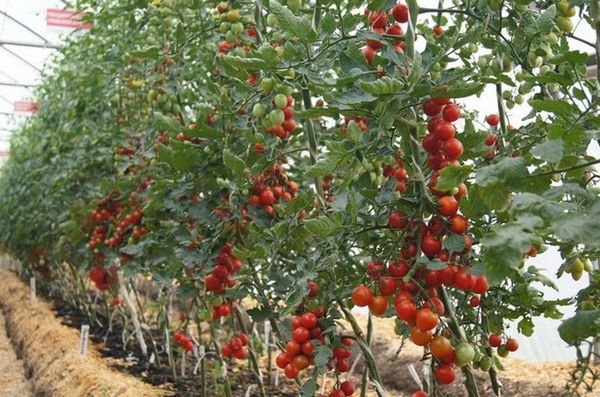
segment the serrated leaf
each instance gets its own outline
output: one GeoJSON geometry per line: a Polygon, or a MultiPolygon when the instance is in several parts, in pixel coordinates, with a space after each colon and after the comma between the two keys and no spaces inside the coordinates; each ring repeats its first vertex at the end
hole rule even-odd
{"type": "Polygon", "coordinates": [[[573,64],[586,64],[590,56],[584,52],[576,51],[566,51],[568,52],[561,53],[549,59],[549,63],[556,64],[564,63],[565,62],[573,64]]]}
{"type": "Polygon", "coordinates": [[[536,157],[542,160],[552,163],[558,163],[562,159],[564,150],[564,144],[562,140],[550,140],[543,143],[539,144],[532,148],[531,153],[536,157]]]}
{"type": "Polygon", "coordinates": [[[320,345],[314,350],[315,362],[316,366],[319,367],[324,367],[329,361],[332,357],[333,356],[333,352],[331,348],[325,345],[320,345]]]}
{"type": "Polygon", "coordinates": [[[563,214],[552,221],[552,226],[555,233],[561,240],[584,244],[590,247],[600,247],[600,219],[597,212],[591,211],[591,213],[581,212],[572,212],[563,214]]]}
{"type": "Polygon", "coordinates": [[[518,182],[528,175],[526,160],[520,157],[516,157],[514,158],[505,158],[494,164],[478,169],[476,176],[476,183],[481,186],[485,186],[500,182],[501,183],[507,186],[516,186],[518,182]]]}
{"type": "Polygon", "coordinates": [[[245,162],[239,157],[235,155],[226,148],[223,152],[223,161],[226,167],[230,169],[239,176],[242,176],[246,167],[245,162]]]}
{"type": "Polygon", "coordinates": [[[269,3],[271,12],[276,16],[279,26],[284,30],[299,38],[303,42],[307,44],[317,40],[317,34],[313,29],[310,22],[306,19],[295,15],[289,8],[283,6],[275,0],[271,0],[269,3]]]}
{"type": "Polygon", "coordinates": [[[480,83],[464,83],[451,86],[439,86],[434,89],[431,93],[431,97],[458,98],[467,97],[473,95],[478,94],[482,91],[486,84],[480,83]]]}
{"type": "Polygon", "coordinates": [[[597,336],[600,331],[600,310],[590,310],[588,311],[578,311],[573,317],[566,320],[558,327],[560,337],[567,343],[571,345],[577,344],[587,338],[597,336]]]}
{"type": "Polygon", "coordinates": [[[309,379],[302,385],[301,390],[301,397],[310,397],[314,396],[317,390],[318,386],[317,382],[313,379],[309,379]]]}
{"type": "Polygon", "coordinates": [[[445,249],[450,252],[460,252],[464,250],[466,246],[466,241],[463,235],[455,234],[449,234],[444,240],[443,244],[445,249]]]}
{"type": "Polygon", "coordinates": [[[539,112],[544,111],[549,112],[566,117],[572,116],[578,113],[578,111],[576,107],[568,102],[563,100],[553,99],[533,99],[529,102],[533,109],[539,112]]]}
{"type": "Polygon", "coordinates": [[[344,227],[336,220],[331,217],[325,216],[321,216],[321,217],[305,220],[304,224],[309,231],[314,235],[322,237],[326,237],[334,235],[340,232],[344,227]]]}
{"type": "Polygon", "coordinates": [[[556,6],[553,4],[544,10],[535,22],[536,30],[538,32],[542,35],[546,35],[550,33],[554,27],[554,19],[556,16],[556,6]]]}
{"type": "Polygon", "coordinates": [[[468,165],[461,165],[459,166],[449,166],[444,168],[440,171],[440,175],[437,183],[434,189],[441,191],[448,191],[452,189],[460,184],[466,180],[472,171],[472,166],[468,165]]]}
{"type": "Polygon", "coordinates": [[[157,126],[159,130],[174,132],[180,131],[183,127],[177,121],[158,112],[154,112],[153,116],[157,126]]]}
{"type": "Polygon", "coordinates": [[[273,317],[273,313],[270,311],[264,308],[262,309],[255,308],[247,310],[248,315],[252,318],[254,322],[262,322],[268,320],[268,319],[273,317]]]}
{"type": "Polygon", "coordinates": [[[228,55],[223,57],[223,61],[229,65],[239,69],[248,70],[267,70],[272,68],[272,65],[270,65],[262,59],[256,58],[245,58],[233,55],[228,55]]]}

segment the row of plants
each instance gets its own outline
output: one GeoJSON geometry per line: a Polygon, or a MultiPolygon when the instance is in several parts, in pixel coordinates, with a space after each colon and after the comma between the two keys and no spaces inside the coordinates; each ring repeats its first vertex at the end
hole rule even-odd
{"type": "MultiPolygon", "coordinates": [[[[387,392],[371,349],[374,329],[361,330],[353,307],[368,307],[370,316],[394,319],[398,337],[423,347],[423,390],[413,396],[442,396],[460,371],[468,396],[478,396],[484,386],[475,382],[475,371],[487,372],[495,394],[500,396],[502,359],[520,347],[511,326],[526,337],[534,333],[534,317],[561,318],[560,306],[577,304],[577,313],[559,328],[561,338],[578,349],[578,366],[568,387],[573,394],[593,390],[592,345],[600,331],[599,273],[590,267],[599,257],[600,227],[597,158],[586,154],[600,127],[598,78],[587,73],[588,53],[569,48],[576,39],[597,56],[597,45],[573,34],[573,18],[600,30],[598,4],[580,1],[452,1],[428,9],[415,2],[341,0],[230,2],[195,0],[78,0],[75,5],[94,23],[90,33],[69,38],[51,65],[37,91],[39,110],[11,140],[11,154],[0,177],[0,239],[3,250],[21,261],[28,273],[97,320],[102,307],[114,306],[137,337],[142,361],[166,355],[175,375],[182,352],[211,351],[219,368],[248,358],[261,396],[269,394],[263,383],[261,357],[267,354],[270,372],[271,350],[252,334],[249,324],[268,322],[276,342],[275,364],[287,378],[295,379],[302,395],[348,396],[373,390],[381,397],[387,392]],[[559,250],[563,263],[548,263],[546,270],[578,280],[587,272],[593,281],[575,296],[557,300],[545,299],[540,286],[556,288],[555,283],[526,261],[551,246],[559,250]],[[464,105],[491,87],[497,94],[497,112],[486,115],[464,105]],[[510,125],[510,108],[525,105],[531,112],[519,125],[510,125]],[[160,293],[154,300],[141,301],[140,278],[160,293]],[[355,360],[365,363],[360,383],[347,376],[355,360]],[[323,391],[320,382],[324,373],[335,379],[331,390],[323,391]],[[171,308],[173,300],[186,309],[177,318],[171,308]]],[[[226,371],[210,386],[212,395],[233,395],[226,371]]]]}

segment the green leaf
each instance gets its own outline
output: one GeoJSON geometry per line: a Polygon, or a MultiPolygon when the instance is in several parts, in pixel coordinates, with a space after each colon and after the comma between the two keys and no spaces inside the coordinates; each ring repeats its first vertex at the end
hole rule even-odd
{"type": "Polygon", "coordinates": [[[556,16],[556,6],[553,4],[543,11],[536,21],[535,24],[537,32],[542,35],[546,35],[550,33],[554,27],[554,19],[556,16]]]}
{"type": "Polygon", "coordinates": [[[460,252],[464,250],[466,246],[465,238],[461,235],[455,234],[449,234],[444,240],[443,244],[445,249],[450,252],[460,252]]]}
{"type": "Polygon", "coordinates": [[[577,108],[573,105],[568,102],[563,100],[553,99],[533,99],[529,101],[529,102],[533,109],[539,112],[542,111],[550,112],[564,117],[575,116],[578,112],[577,108]]]}
{"type": "Polygon", "coordinates": [[[564,150],[564,145],[562,140],[550,140],[535,146],[532,148],[531,153],[536,157],[542,160],[552,163],[558,163],[562,159],[564,150]]]}
{"type": "Polygon", "coordinates": [[[343,228],[341,223],[331,217],[325,216],[321,216],[321,217],[305,220],[304,224],[309,231],[314,235],[321,237],[326,237],[334,235],[340,232],[343,228]]]}
{"type": "Polygon", "coordinates": [[[571,345],[577,344],[587,338],[597,336],[600,332],[600,310],[590,310],[588,311],[579,311],[573,317],[566,320],[558,327],[560,337],[567,343],[571,345]]]}
{"type": "Polygon", "coordinates": [[[204,159],[204,153],[196,148],[184,148],[175,150],[159,143],[159,151],[158,156],[160,160],[166,162],[178,171],[191,171],[195,165],[203,161],[204,159]]]}
{"type": "Polygon", "coordinates": [[[440,176],[438,181],[435,187],[434,186],[435,190],[444,191],[448,191],[459,185],[461,183],[465,181],[472,172],[472,166],[468,165],[461,165],[459,166],[450,166],[443,168],[440,172],[440,176]]]}
{"type": "Polygon", "coordinates": [[[206,125],[202,125],[192,129],[185,129],[185,135],[190,137],[211,138],[220,138],[224,136],[224,133],[220,130],[206,125]]]}
{"type": "Polygon", "coordinates": [[[600,218],[597,213],[592,210],[590,213],[582,212],[572,212],[563,214],[552,221],[552,226],[556,235],[563,241],[584,244],[590,247],[600,247],[600,218]]]}
{"type": "Polygon", "coordinates": [[[223,152],[223,160],[226,167],[230,169],[239,176],[243,176],[246,165],[244,161],[239,157],[235,155],[226,148],[223,152]]]}
{"type": "Polygon", "coordinates": [[[568,52],[561,53],[549,59],[549,62],[553,64],[558,64],[566,62],[573,64],[586,64],[590,56],[584,52],[576,51],[566,51],[568,52]]]}
{"type": "Polygon", "coordinates": [[[337,103],[349,105],[354,105],[372,102],[376,100],[376,97],[362,90],[351,89],[337,94],[333,99],[337,103]]]}
{"type": "Polygon", "coordinates": [[[480,83],[462,83],[452,86],[439,86],[434,89],[431,93],[431,97],[458,98],[467,97],[478,94],[482,92],[486,84],[480,83]]]}
{"type": "Polygon", "coordinates": [[[302,397],[310,397],[314,396],[317,390],[318,386],[317,382],[313,379],[309,379],[302,385],[300,393],[302,397]]]}
{"type": "Polygon", "coordinates": [[[250,315],[254,322],[263,322],[269,319],[269,318],[273,318],[273,313],[269,310],[265,308],[262,309],[254,308],[253,309],[247,310],[248,315],[250,315]]]}
{"type": "Polygon", "coordinates": [[[160,130],[174,132],[178,132],[183,128],[177,121],[158,112],[154,112],[154,118],[158,129],[160,130]]]}
{"type": "Polygon", "coordinates": [[[280,27],[294,36],[299,38],[303,42],[307,44],[317,40],[317,34],[312,28],[311,24],[307,19],[297,16],[290,10],[275,0],[269,1],[270,10],[276,17],[280,27]]]}
{"type": "Polygon", "coordinates": [[[526,160],[520,157],[513,158],[505,158],[494,164],[478,169],[476,176],[476,183],[481,186],[486,186],[500,182],[504,185],[509,186],[517,186],[520,181],[528,174],[526,160]]]}
{"type": "Polygon", "coordinates": [[[331,348],[325,345],[319,345],[314,351],[315,359],[315,363],[317,367],[324,367],[329,361],[332,357],[333,356],[333,352],[331,348]]]}
{"type": "Polygon", "coordinates": [[[311,119],[318,118],[323,116],[337,118],[339,115],[339,109],[334,108],[317,107],[299,111],[295,113],[298,118],[311,119]]]}

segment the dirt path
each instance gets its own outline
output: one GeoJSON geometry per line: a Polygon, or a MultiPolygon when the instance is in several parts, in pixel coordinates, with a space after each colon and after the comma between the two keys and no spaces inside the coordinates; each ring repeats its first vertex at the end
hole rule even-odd
{"type": "Polygon", "coordinates": [[[0,310],[0,397],[12,397],[17,396],[28,397],[33,396],[32,388],[28,380],[25,375],[25,369],[22,361],[18,359],[11,342],[6,332],[6,326],[4,316],[0,310]]]}

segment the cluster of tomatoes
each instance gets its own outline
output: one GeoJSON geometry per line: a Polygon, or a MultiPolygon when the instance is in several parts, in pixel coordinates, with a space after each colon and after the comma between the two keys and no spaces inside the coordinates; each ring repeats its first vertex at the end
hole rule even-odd
{"type": "Polygon", "coordinates": [[[226,344],[221,347],[221,353],[226,357],[234,357],[241,360],[245,359],[247,356],[247,347],[249,343],[249,337],[244,333],[242,332],[235,336],[226,344]]]}
{"type": "Polygon", "coordinates": [[[233,51],[240,50],[235,55],[243,56],[244,53],[250,51],[250,48],[247,39],[254,39],[256,32],[255,28],[251,26],[246,29],[242,21],[242,17],[238,9],[230,8],[229,2],[221,2],[217,5],[216,10],[215,19],[220,20],[219,31],[224,34],[224,40],[219,43],[218,48],[219,55],[223,55],[233,51]],[[245,32],[247,37],[243,37],[245,32]]]}
{"type": "Polygon", "coordinates": [[[328,395],[324,394],[319,395],[319,397],[346,397],[354,395],[355,391],[355,387],[353,383],[347,380],[342,382],[333,389],[328,395]]]}
{"type": "MultiPolygon", "coordinates": [[[[212,292],[218,295],[224,293],[226,287],[232,287],[236,285],[236,280],[231,278],[242,268],[242,262],[233,253],[233,246],[227,242],[223,247],[215,259],[216,265],[212,272],[205,278],[205,288],[207,292],[212,292]]],[[[228,316],[233,308],[234,302],[227,302],[221,303],[213,307],[212,314],[213,320],[228,316]]]]}
{"type": "Polygon", "coordinates": [[[429,154],[427,162],[429,166],[432,170],[437,171],[449,165],[458,165],[458,160],[462,155],[464,150],[461,142],[455,136],[456,130],[452,122],[456,121],[460,118],[461,112],[460,108],[457,104],[451,103],[447,98],[437,98],[427,100],[423,105],[423,109],[425,114],[431,117],[428,122],[427,127],[429,132],[424,138],[422,142],[422,146],[429,154]]]}
{"type": "Polygon", "coordinates": [[[115,266],[111,266],[109,270],[106,270],[99,262],[93,267],[91,268],[88,274],[90,278],[95,285],[97,289],[101,291],[105,291],[109,289],[111,284],[115,283],[118,279],[117,271],[115,266]]]}
{"type": "Polygon", "coordinates": [[[174,332],[173,336],[173,340],[178,343],[182,345],[183,349],[187,352],[189,352],[193,350],[193,348],[194,344],[192,340],[181,333],[179,332],[174,332]]]}
{"type": "Polygon", "coordinates": [[[298,189],[297,183],[289,179],[285,174],[285,170],[278,166],[273,166],[268,169],[258,177],[256,182],[252,190],[252,194],[249,200],[249,204],[261,207],[268,215],[275,216],[276,212],[273,206],[281,199],[288,201],[292,200],[298,189]]]}
{"type": "Polygon", "coordinates": [[[359,129],[363,132],[367,132],[369,128],[368,127],[368,118],[363,116],[359,116],[355,115],[356,116],[344,116],[344,120],[343,124],[341,128],[344,133],[348,133],[348,127],[351,121],[354,121],[359,129]]]}
{"type": "MultiPolygon", "coordinates": [[[[485,141],[485,145],[490,147],[490,151],[486,154],[486,158],[492,160],[495,156],[495,151],[497,144],[497,135],[493,133],[488,135],[485,141]]],[[[497,127],[500,122],[500,117],[496,114],[491,114],[486,117],[486,122],[493,128],[497,127]]]]}
{"type": "Polygon", "coordinates": [[[321,327],[318,323],[318,319],[322,314],[322,310],[317,310],[312,312],[308,312],[298,317],[294,317],[291,322],[292,330],[292,339],[287,343],[285,352],[280,353],[276,358],[276,363],[279,368],[283,369],[286,377],[292,379],[298,376],[301,371],[307,368],[314,363],[313,352],[317,346],[311,341],[315,339],[323,342],[324,338],[321,327]]]}
{"type": "Polygon", "coordinates": [[[408,178],[408,173],[404,166],[404,163],[402,159],[398,157],[393,165],[388,165],[384,168],[383,172],[383,176],[388,178],[392,177],[396,179],[396,191],[400,193],[404,193],[407,189],[407,185],[406,181],[408,178]]]}
{"type": "Polygon", "coordinates": [[[287,140],[290,134],[296,130],[297,126],[294,116],[294,109],[293,111],[294,100],[292,96],[280,93],[275,95],[272,103],[273,107],[267,114],[268,109],[263,103],[257,103],[253,108],[253,114],[261,123],[261,124],[265,129],[267,134],[278,137],[283,140],[287,140]]]}
{"type": "Polygon", "coordinates": [[[518,341],[514,338],[509,338],[503,343],[502,337],[496,334],[491,334],[488,339],[488,342],[491,347],[496,348],[498,355],[502,357],[506,357],[510,352],[514,352],[518,350],[519,346],[518,341]]]}
{"type": "Polygon", "coordinates": [[[104,242],[107,244],[112,241],[105,240],[107,229],[106,223],[114,222],[117,217],[121,214],[123,207],[121,203],[117,200],[118,194],[116,192],[98,201],[97,208],[91,211],[90,216],[85,226],[89,228],[98,223],[94,228],[86,248],[92,250],[96,248],[100,244],[104,242]]]}
{"type": "MultiPolygon", "coordinates": [[[[407,4],[397,4],[388,12],[383,10],[377,11],[372,11],[365,7],[365,13],[368,17],[368,22],[374,33],[398,36],[402,36],[404,32],[400,24],[408,22],[409,18],[409,10],[407,4]],[[395,22],[391,24],[389,22],[390,16],[395,22]]],[[[369,39],[366,46],[363,48],[362,53],[369,65],[372,65],[375,57],[378,51],[384,48],[385,44],[379,40],[373,39],[369,39]]],[[[393,48],[399,52],[403,52],[405,48],[405,42],[400,39],[395,39],[393,43],[393,48]]]]}

